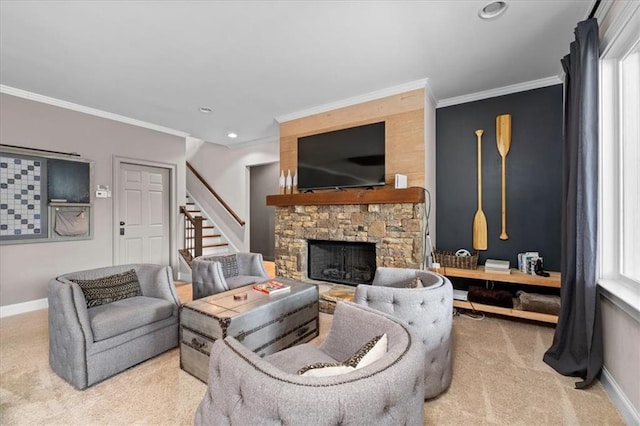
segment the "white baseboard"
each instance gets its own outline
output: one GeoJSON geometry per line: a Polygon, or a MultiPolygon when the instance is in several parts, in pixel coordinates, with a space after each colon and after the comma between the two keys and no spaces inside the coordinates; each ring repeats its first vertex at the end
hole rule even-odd
{"type": "Polygon", "coordinates": [[[0,306],[0,318],[2,318],[15,315],[48,308],[48,299],[46,298],[41,299],[10,305],[0,306]]]}
{"type": "Polygon", "coordinates": [[[600,381],[610,399],[628,425],[640,425],[640,414],[633,406],[613,377],[604,366],[600,377],[600,381]]]}

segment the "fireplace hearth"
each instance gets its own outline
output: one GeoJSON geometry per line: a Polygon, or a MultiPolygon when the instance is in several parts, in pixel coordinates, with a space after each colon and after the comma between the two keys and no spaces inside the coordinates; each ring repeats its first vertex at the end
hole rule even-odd
{"type": "Polygon", "coordinates": [[[308,240],[308,279],[326,281],[356,286],[360,284],[372,284],[376,267],[376,243],[316,240],[308,240]]]}

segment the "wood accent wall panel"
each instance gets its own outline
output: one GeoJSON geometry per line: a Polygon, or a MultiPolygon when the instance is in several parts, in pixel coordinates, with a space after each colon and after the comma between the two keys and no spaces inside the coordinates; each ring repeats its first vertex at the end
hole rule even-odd
{"type": "Polygon", "coordinates": [[[385,176],[386,186],[393,186],[395,173],[408,175],[408,186],[425,186],[424,166],[424,141],[425,137],[424,118],[425,94],[423,89],[419,89],[334,110],[286,122],[280,124],[280,166],[285,172],[290,169],[292,173],[297,167],[297,139],[300,137],[382,121],[386,121],[386,171],[385,176]]]}
{"type": "Polygon", "coordinates": [[[424,108],[388,117],[386,121],[386,142],[385,153],[386,163],[385,180],[387,184],[393,185],[395,180],[395,174],[400,173],[408,176],[408,186],[424,186],[424,158],[425,154],[424,137],[425,133],[424,124],[424,108]]]}

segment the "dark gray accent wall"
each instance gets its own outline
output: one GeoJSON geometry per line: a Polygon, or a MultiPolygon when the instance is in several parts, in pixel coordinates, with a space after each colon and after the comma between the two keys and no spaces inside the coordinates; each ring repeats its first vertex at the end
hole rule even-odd
{"type": "Polygon", "coordinates": [[[472,250],[472,225],[477,206],[477,139],[474,130],[483,129],[482,152],[483,210],[488,222],[488,250],[480,252],[479,265],[488,258],[510,260],[512,267],[517,267],[517,252],[538,251],[543,258],[545,269],[560,271],[560,245],[561,199],[563,88],[560,84],[552,86],[443,108],[436,109],[436,169],[437,249],[454,251],[461,248],[472,250]],[[503,241],[499,239],[501,228],[501,160],[496,143],[496,115],[512,114],[512,143],[506,162],[507,233],[510,239],[503,241]]]}
{"type": "Polygon", "coordinates": [[[250,166],[250,252],[262,253],[264,259],[268,261],[275,261],[275,207],[266,205],[266,196],[279,193],[279,163],[250,166]]]}

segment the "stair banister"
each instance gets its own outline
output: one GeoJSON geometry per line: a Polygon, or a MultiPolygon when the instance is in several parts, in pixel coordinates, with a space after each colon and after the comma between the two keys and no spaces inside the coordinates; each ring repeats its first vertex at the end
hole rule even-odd
{"type": "Polygon", "coordinates": [[[207,189],[213,196],[225,209],[234,219],[240,226],[245,226],[245,221],[240,218],[231,208],[217,193],[191,164],[187,160],[186,165],[187,167],[194,175],[207,189]]]}
{"type": "Polygon", "coordinates": [[[181,251],[186,261],[190,264],[191,260],[194,258],[202,255],[203,245],[203,222],[204,218],[200,216],[192,216],[186,206],[181,206],[180,209],[181,213],[184,214],[185,219],[184,232],[184,250],[181,251]]]}

